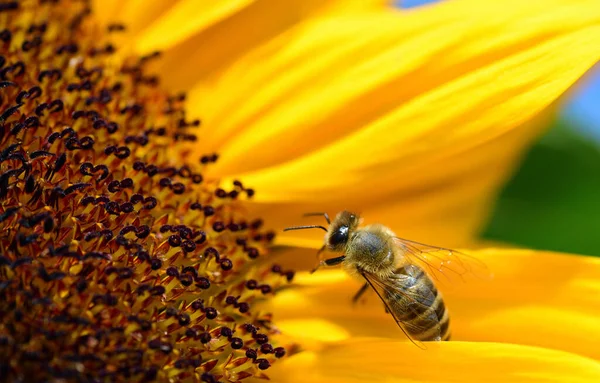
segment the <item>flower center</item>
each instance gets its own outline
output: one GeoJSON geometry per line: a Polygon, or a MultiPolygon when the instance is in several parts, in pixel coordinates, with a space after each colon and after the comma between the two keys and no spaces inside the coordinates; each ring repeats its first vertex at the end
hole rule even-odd
{"type": "Polygon", "coordinates": [[[259,375],[286,352],[277,342],[270,314],[253,310],[254,301],[270,297],[279,285],[292,278],[294,273],[268,264],[264,254],[274,235],[261,229],[261,220],[247,221],[238,200],[252,197],[254,191],[237,182],[231,190],[220,189],[216,180],[203,179],[204,169],[218,159],[217,154],[196,155],[186,150],[185,142],[199,140],[200,121],[187,119],[183,106],[185,95],[170,96],[158,88],[158,77],[146,74],[145,63],[159,55],[120,59],[109,37],[123,30],[121,24],[100,28],[91,18],[86,1],[27,1],[0,3],[0,201],[0,355],[9,365],[2,371],[10,380],[41,381],[57,379],[150,380],[234,381],[259,375]]]}

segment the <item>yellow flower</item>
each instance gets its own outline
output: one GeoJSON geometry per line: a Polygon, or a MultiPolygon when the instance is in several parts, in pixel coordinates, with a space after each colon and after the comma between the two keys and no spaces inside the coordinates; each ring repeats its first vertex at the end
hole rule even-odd
{"type": "Polygon", "coordinates": [[[407,237],[454,246],[467,244],[485,220],[496,190],[506,179],[524,150],[546,125],[534,120],[598,60],[598,4],[594,0],[506,1],[452,0],[409,11],[392,10],[381,0],[359,1],[229,1],[181,1],[174,5],[139,6],[138,2],[104,1],[99,9],[106,20],[118,19],[134,26],[129,36],[131,49],[145,55],[159,48],[163,57],[155,64],[167,86],[188,91],[188,107],[202,118],[206,131],[195,148],[202,152],[219,152],[219,160],[209,174],[226,180],[242,178],[259,191],[252,203],[252,213],[267,218],[271,227],[282,229],[306,211],[358,210],[375,221],[384,222],[407,237]]]}
{"type": "Polygon", "coordinates": [[[485,382],[539,382],[543,381],[596,382],[600,377],[600,353],[597,347],[600,337],[598,325],[600,284],[600,260],[595,258],[530,251],[490,249],[472,253],[485,262],[494,273],[493,281],[471,278],[468,282],[443,286],[444,298],[451,314],[452,342],[426,343],[427,350],[422,350],[407,342],[391,317],[385,313],[378,298],[373,293],[364,304],[350,305],[350,298],[361,285],[337,270],[298,275],[296,279],[297,288],[280,292],[270,307],[282,332],[292,339],[301,339],[306,350],[276,365],[269,374],[277,382],[381,382],[485,382]]]}
{"type": "MultiPolygon", "coordinates": [[[[512,355],[507,373],[535,377],[548,363],[557,373],[575,365],[587,375],[597,373],[597,362],[554,351],[497,344],[448,342],[420,354],[407,342],[397,342],[388,317],[372,308],[361,322],[344,300],[354,286],[336,272],[300,278],[299,287],[268,300],[294,274],[265,257],[274,235],[249,217],[262,216],[272,228],[290,225],[303,211],[355,209],[411,238],[452,246],[470,242],[484,219],[494,192],[511,171],[522,152],[543,127],[535,120],[598,60],[597,42],[600,35],[600,5],[594,0],[485,3],[471,0],[456,0],[406,13],[391,9],[381,0],[301,1],[252,0],[155,2],[136,1],[95,1],[93,15],[84,1],[30,1],[0,4],[1,83],[0,257],[0,356],[9,363],[0,368],[15,380],[65,379],[231,381],[270,375],[277,380],[308,378],[381,380],[412,376],[404,370],[378,370],[379,360],[392,367],[394,353],[405,356],[406,367],[431,364],[469,366],[478,357],[495,364],[499,355],[512,355]],[[160,77],[167,90],[188,92],[172,97],[156,86],[160,77]],[[271,322],[273,310],[281,319],[282,335],[271,322]],[[278,359],[299,347],[302,351],[281,364],[278,359]],[[335,302],[328,301],[331,291],[339,293],[335,302]],[[348,319],[336,324],[338,312],[348,319]],[[389,338],[361,340],[364,335],[389,338]]],[[[596,310],[583,275],[571,275],[566,290],[589,304],[549,300],[541,310],[526,304],[493,310],[511,299],[508,289],[532,268],[535,272],[519,297],[539,298],[564,271],[582,267],[598,272],[594,261],[567,258],[545,275],[536,265],[551,256],[507,252],[485,260],[498,276],[492,286],[461,287],[447,294],[459,340],[516,342],[518,333],[494,331],[493,327],[507,322],[522,326],[518,343],[561,349],[595,358],[588,340],[598,341],[590,311],[596,310]],[[546,315],[576,324],[577,332],[566,333],[584,349],[568,348],[564,338],[528,330],[526,318],[546,315]],[[489,305],[469,305],[474,293],[489,305]],[[573,315],[557,315],[567,307],[573,315]]],[[[279,244],[313,244],[312,240],[280,236],[279,244]]],[[[421,379],[445,378],[432,372],[421,379]]]]}

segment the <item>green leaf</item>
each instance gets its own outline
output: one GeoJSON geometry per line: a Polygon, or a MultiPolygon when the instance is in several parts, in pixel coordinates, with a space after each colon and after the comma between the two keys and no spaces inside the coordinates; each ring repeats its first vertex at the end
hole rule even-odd
{"type": "Polygon", "coordinates": [[[581,136],[563,122],[558,124],[529,151],[520,168],[501,193],[497,202],[492,218],[483,233],[484,238],[532,248],[593,255],[600,255],[600,151],[594,142],[581,136]]]}

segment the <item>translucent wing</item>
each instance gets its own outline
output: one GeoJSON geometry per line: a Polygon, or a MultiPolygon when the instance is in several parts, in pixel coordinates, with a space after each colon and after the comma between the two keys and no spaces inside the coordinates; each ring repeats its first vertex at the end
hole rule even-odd
{"type": "Polygon", "coordinates": [[[419,266],[429,274],[434,279],[441,282],[448,281],[453,282],[457,279],[464,281],[466,275],[471,275],[481,279],[489,279],[491,274],[486,265],[478,259],[470,255],[452,249],[428,245],[421,243],[397,237],[394,237],[395,244],[402,250],[407,263],[419,266]]]}
{"type": "Polygon", "coordinates": [[[441,340],[442,336],[441,332],[440,319],[433,307],[436,297],[427,285],[419,282],[418,277],[411,274],[411,268],[405,268],[406,274],[398,273],[387,279],[383,279],[372,273],[361,271],[362,275],[370,286],[377,294],[404,334],[416,345],[420,348],[425,348],[420,340],[441,340]]]}

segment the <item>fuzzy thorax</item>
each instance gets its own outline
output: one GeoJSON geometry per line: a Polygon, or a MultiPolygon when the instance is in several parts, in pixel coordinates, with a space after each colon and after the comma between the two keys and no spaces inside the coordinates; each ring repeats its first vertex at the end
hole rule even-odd
{"type": "Polygon", "coordinates": [[[371,273],[381,276],[388,276],[394,273],[396,256],[393,244],[393,233],[388,229],[380,225],[370,225],[361,230],[352,233],[346,249],[346,259],[343,264],[344,268],[350,275],[359,276],[361,271],[365,271],[371,273]]]}

